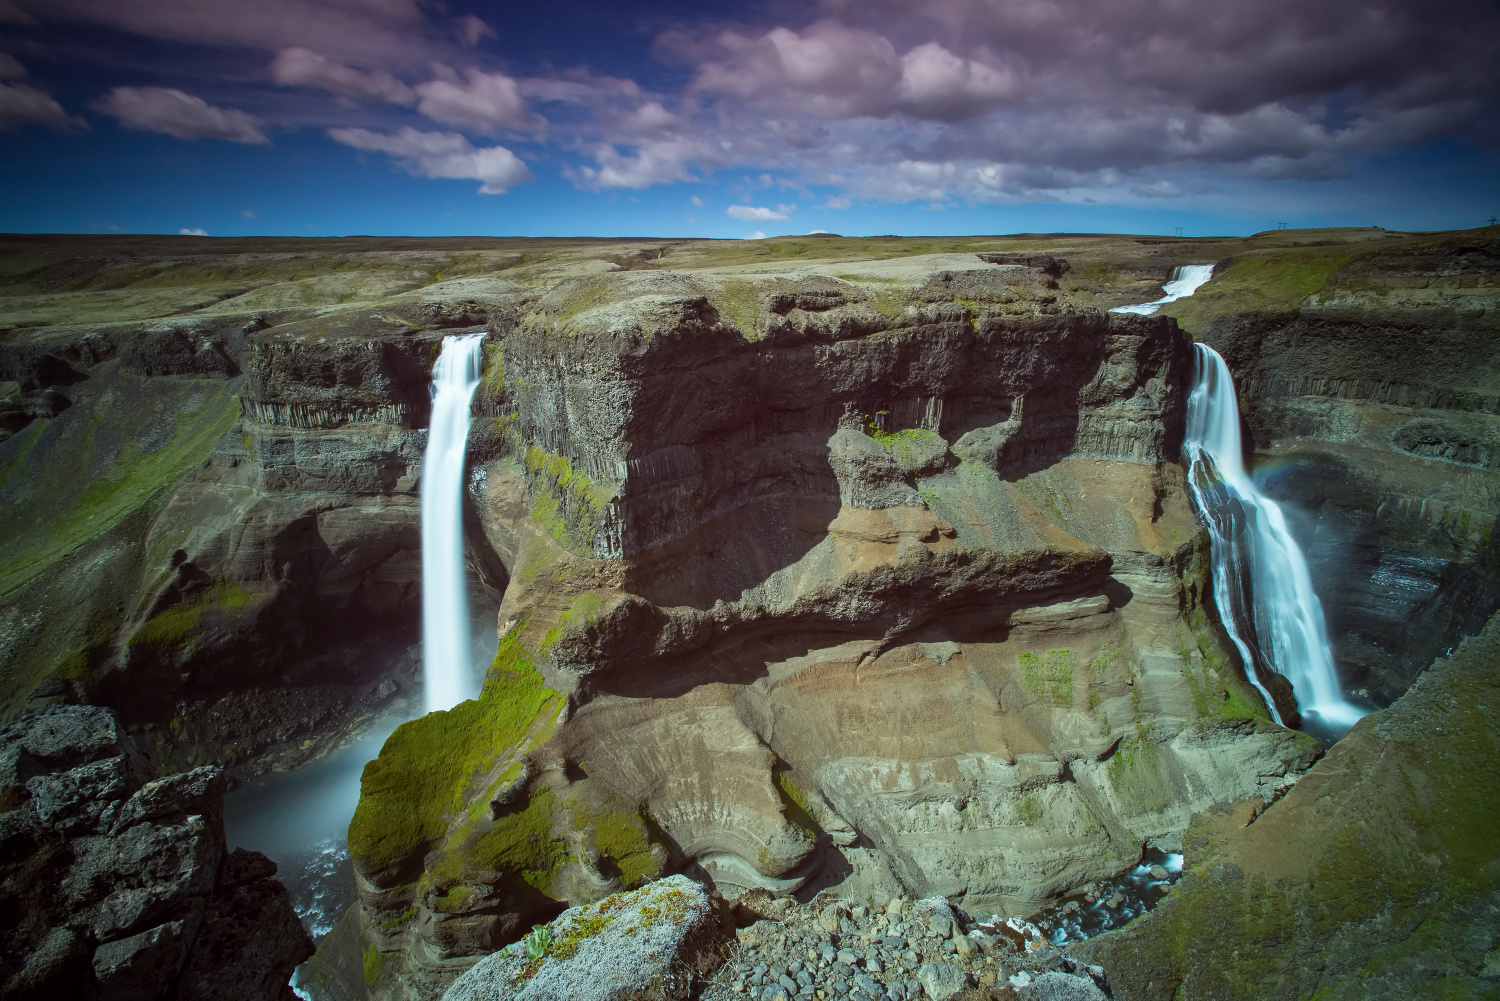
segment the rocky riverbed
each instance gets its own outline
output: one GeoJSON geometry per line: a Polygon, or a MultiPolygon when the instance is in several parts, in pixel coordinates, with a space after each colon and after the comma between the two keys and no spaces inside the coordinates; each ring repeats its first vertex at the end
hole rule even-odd
{"type": "Polygon", "coordinates": [[[820,896],[805,904],[762,896],[739,902],[741,913],[765,915],[737,931],[735,950],[702,995],[705,1001],[795,1001],[806,998],[864,1001],[943,1001],[978,989],[1022,990],[1020,998],[1057,996],[1024,990],[1048,977],[1066,977],[1078,1000],[1106,996],[1107,981],[1102,967],[1080,967],[1031,922],[983,913],[973,914],[941,897],[910,901],[898,897],[883,904],[857,903],[820,896]]]}

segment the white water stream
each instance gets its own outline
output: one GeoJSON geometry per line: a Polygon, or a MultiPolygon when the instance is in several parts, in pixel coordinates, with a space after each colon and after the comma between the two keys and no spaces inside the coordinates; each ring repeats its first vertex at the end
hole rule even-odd
{"type": "Polygon", "coordinates": [[[421,482],[424,708],[426,712],[446,710],[473,696],[471,677],[470,627],[463,546],[462,497],[465,451],[470,422],[470,403],[481,378],[481,333],[446,337],[433,372],[433,401],[421,482]]]}
{"type": "Polygon", "coordinates": [[[1196,290],[1211,279],[1214,265],[1187,265],[1178,267],[1173,271],[1171,279],[1163,287],[1164,296],[1153,302],[1120,306],[1109,310],[1115,313],[1130,313],[1140,315],[1154,315],[1161,306],[1192,295],[1196,290]]]}
{"type": "MultiPolygon", "coordinates": [[[[1256,675],[1257,663],[1290,680],[1300,712],[1321,729],[1341,735],[1366,712],[1343,699],[1333,664],[1321,605],[1312,587],[1307,561],[1292,535],[1280,507],[1260,492],[1244,470],[1237,395],[1227,364],[1211,347],[1195,344],[1195,368],[1189,402],[1183,454],[1189,468],[1188,484],[1197,510],[1210,533],[1214,595],[1223,626],[1240,653],[1249,675],[1279,723],[1281,718],[1270,695],[1256,675]]],[[[1214,265],[1180,265],[1163,288],[1164,296],[1154,302],[1121,306],[1110,312],[1153,316],[1163,305],[1191,295],[1212,278],[1214,265]]]]}
{"type": "Polygon", "coordinates": [[[1224,627],[1239,650],[1252,680],[1260,687],[1253,668],[1258,661],[1290,680],[1301,714],[1317,718],[1323,728],[1343,732],[1366,712],[1343,699],[1333,663],[1321,605],[1314,591],[1306,559],[1289,531],[1284,513],[1276,503],[1261,494],[1244,470],[1237,397],[1227,364],[1215,350],[1199,342],[1196,349],[1193,389],[1189,398],[1184,454],[1189,467],[1188,483],[1196,506],[1210,533],[1215,598],[1224,627]]]}

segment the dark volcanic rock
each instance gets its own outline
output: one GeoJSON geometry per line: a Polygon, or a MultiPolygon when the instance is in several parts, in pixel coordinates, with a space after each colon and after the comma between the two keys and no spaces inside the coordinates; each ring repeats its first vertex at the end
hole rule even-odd
{"type": "Polygon", "coordinates": [[[0,998],[69,997],[149,1001],[155,998],[235,998],[275,1000],[291,997],[288,983],[292,969],[313,950],[269,859],[241,849],[226,858],[222,820],[223,774],[211,767],[141,783],[147,771],[142,757],[108,710],[87,706],[54,706],[24,717],[0,731],[0,793],[7,811],[0,815],[0,998]]]}

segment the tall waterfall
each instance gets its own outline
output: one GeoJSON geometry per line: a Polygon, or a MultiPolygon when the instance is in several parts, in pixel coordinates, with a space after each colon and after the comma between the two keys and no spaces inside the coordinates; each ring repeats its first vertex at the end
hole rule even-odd
{"type": "Polygon", "coordinates": [[[1211,279],[1214,265],[1206,265],[1186,265],[1175,268],[1170,279],[1163,287],[1164,296],[1154,302],[1121,306],[1109,311],[1117,313],[1132,313],[1140,315],[1154,315],[1161,306],[1192,295],[1196,290],[1211,279]]]}
{"type": "Polygon", "coordinates": [[[433,374],[431,419],[421,481],[424,711],[447,710],[470,696],[471,652],[462,527],[462,489],[471,400],[481,376],[481,334],[445,337],[433,374]]]}
{"type": "Polygon", "coordinates": [[[1193,500],[1210,533],[1214,594],[1224,627],[1239,650],[1249,674],[1276,714],[1274,703],[1254,673],[1258,661],[1290,680],[1301,713],[1318,717],[1325,727],[1345,731],[1365,713],[1342,698],[1332,660],[1321,604],[1313,590],[1306,559],[1290,533],[1279,505],[1260,494],[1243,468],[1238,401],[1226,361],[1209,346],[1196,344],[1194,385],[1189,398],[1184,452],[1189,468],[1188,481],[1193,500]]]}

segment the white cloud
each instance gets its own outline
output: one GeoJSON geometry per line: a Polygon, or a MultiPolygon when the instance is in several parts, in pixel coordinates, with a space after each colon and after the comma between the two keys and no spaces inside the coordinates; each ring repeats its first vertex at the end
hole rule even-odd
{"type": "Polygon", "coordinates": [[[334,93],[357,98],[378,100],[410,107],[416,100],[416,94],[411,88],[383,68],[364,71],[345,65],[306,48],[293,47],[281,50],[269,67],[272,78],[278,85],[317,87],[334,93]]]}
{"type": "Polygon", "coordinates": [[[148,87],[116,87],[99,99],[95,106],[98,110],[114,117],[127,129],[163,133],[182,139],[218,138],[246,144],[271,145],[256,118],[240,110],[215,107],[196,97],[174,88],[148,87]]]}
{"type": "Polygon", "coordinates": [[[744,238],[748,240],[758,240],[765,239],[766,235],[763,231],[757,230],[744,238]]]}
{"type": "Polygon", "coordinates": [[[81,130],[87,127],[82,119],[69,115],[57,101],[41,90],[24,84],[0,84],[0,130],[31,123],[40,124],[63,130],[81,130]]]}
{"type": "Polygon", "coordinates": [[[207,237],[209,235],[207,231],[201,228],[179,228],[178,235],[207,237]]]}
{"type": "Polygon", "coordinates": [[[481,181],[480,194],[499,194],[518,184],[534,179],[532,173],[510,150],[500,146],[476,148],[458,133],[424,132],[406,126],[392,135],[358,128],[329,129],[328,135],[336,141],[360,150],[379,152],[393,157],[403,169],[415,175],[442,179],[472,179],[481,181]]]}
{"type": "Polygon", "coordinates": [[[689,200],[694,207],[703,207],[707,204],[703,199],[696,195],[692,195],[689,200]]]}
{"type": "Polygon", "coordinates": [[[768,208],[739,205],[731,205],[725,211],[730,217],[744,221],[779,221],[788,219],[788,214],[768,208]]]}
{"type": "Polygon", "coordinates": [[[258,218],[257,213],[250,209],[244,209],[239,213],[243,218],[250,219],[254,219],[258,218]]]}
{"type": "Polygon", "coordinates": [[[423,115],[441,123],[483,134],[492,134],[509,129],[536,129],[542,122],[529,111],[515,79],[503,74],[467,70],[462,80],[450,68],[438,66],[439,76],[435,79],[416,85],[414,89],[419,96],[417,108],[423,115]]]}
{"type": "Polygon", "coordinates": [[[815,229],[810,231],[805,235],[814,235],[827,234],[829,231],[822,229],[815,229]]]}
{"type": "Polygon", "coordinates": [[[836,196],[830,196],[824,203],[823,208],[838,210],[846,210],[852,207],[852,200],[846,197],[836,196]]]}
{"type": "Polygon", "coordinates": [[[667,139],[642,141],[636,145],[634,154],[622,153],[614,144],[602,144],[594,148],[593,155],[600,167],[594,168],[585,166],[565,168],[564,174],[583,187],[595,190],[618,189],[641,189],[656,184],[696,180],[685,165],[691,158],[703,159],[701,142],[687,137],[672,137],[667,139]]]}

